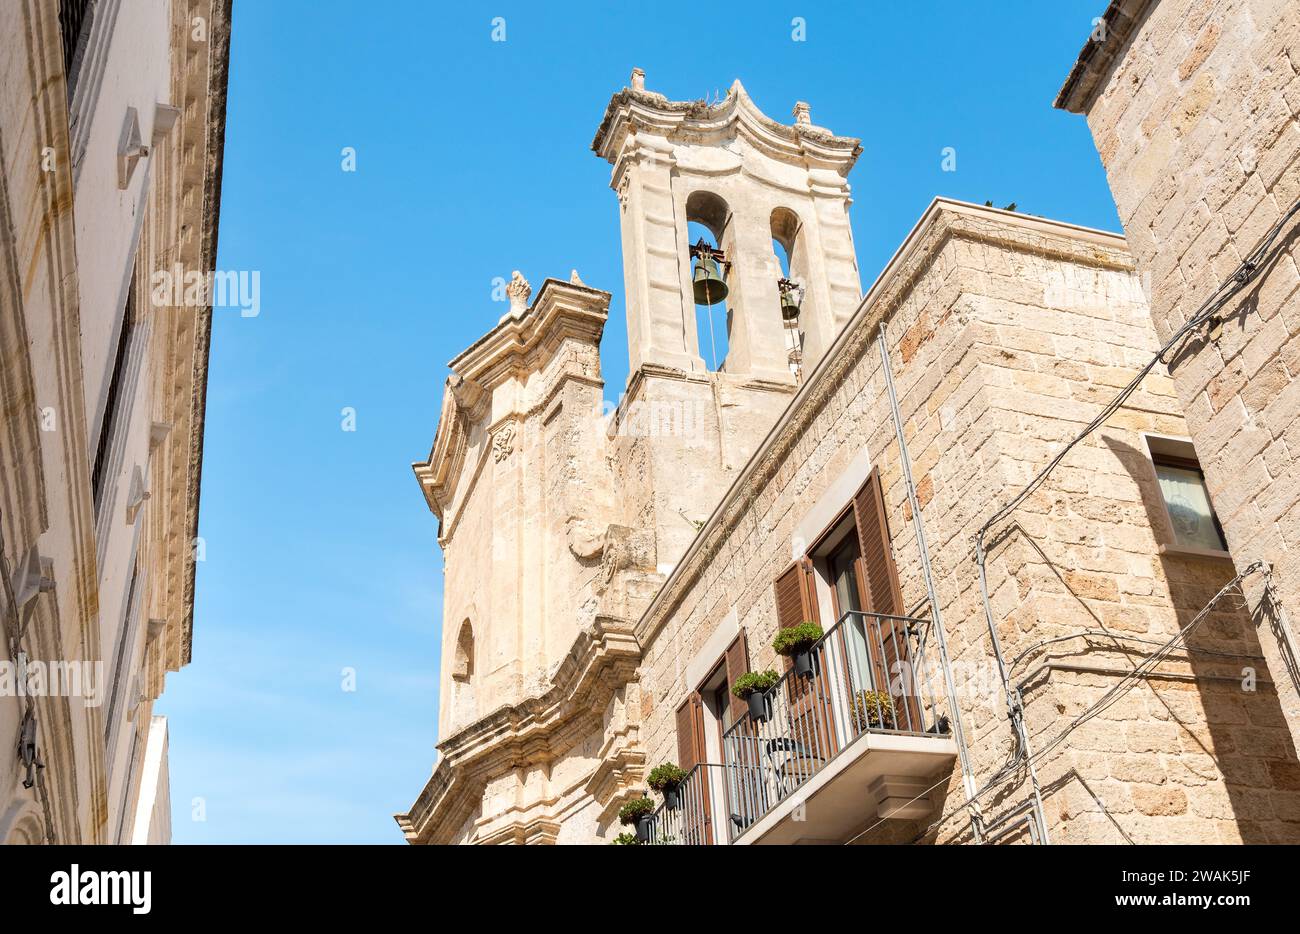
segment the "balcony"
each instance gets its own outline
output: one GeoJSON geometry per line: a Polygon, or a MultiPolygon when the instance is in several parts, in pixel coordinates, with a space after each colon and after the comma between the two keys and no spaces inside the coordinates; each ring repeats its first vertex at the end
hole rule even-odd
{"type": "Polygon", "coordinates": [[[697,764],[678,787],[675,802],[667,801],[646,821],[646,842],[653,844],[782,844],[802,842],[841,843],[882,819],[925,818],[933,808],[927,789],[951,772],[956,756],[940,675],[929,640],[931,622],[925,619],[848,612],[766,694],[750,699],[750,711],[722,733],[722,763],[697,764]]]}

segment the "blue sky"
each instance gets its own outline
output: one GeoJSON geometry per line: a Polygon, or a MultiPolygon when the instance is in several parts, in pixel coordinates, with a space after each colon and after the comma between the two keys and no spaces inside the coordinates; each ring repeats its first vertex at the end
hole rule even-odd
{"type": "Polygon", "coordinates": [[[614,293],[602,350],[607,395],[616,399],[628,372],[617,212],[607,165],[588,150],[608,99],[640,65],[650,88],[680,100],[723,94],[737,76],[763,111],[786,123],[795,100],[810,101],[814,123],[864,140],[854,174],[853,228],[866,289],[936,193],[1118,231],[1114,206],[1084,121],[1050,106],[1104,1],[864,3],[851,12],[813,3],[744,4],[744,14],[664,15],[662,5],[471,4],[451,9],[429,3],[238,0],[235,5],[218,269],[260,271],[260,315],[218,309],[213,330],[200,527],[207,555],[198,572],[192,665],[170,678],[159,710],[171,718],[171,786],[175,842],[401,842],[390,814],[408,807],[431,772],[436,735],[441,566],[436,527],[409,469],[431,446],[448,360],[491,327],[504,309],[491,300],[493,278],[520,269],[534,284],[577,268],[586,282],[614,293]],[[342,148],[356,149],[356,172],[341,171],[342,148]],[[941,171],[942,150],[957,151],[957,172],[941,171]],[[496,16],[506,19],[506,42],[490,41],[496,16]],[[795,16],[806,20],[806,42],[790,39],[795,16]],[[343,408],[355,409],[356,431],[342,431],[343,408]],[[356,669],[356,691],[343,691],[343,668],[356,669]]]}

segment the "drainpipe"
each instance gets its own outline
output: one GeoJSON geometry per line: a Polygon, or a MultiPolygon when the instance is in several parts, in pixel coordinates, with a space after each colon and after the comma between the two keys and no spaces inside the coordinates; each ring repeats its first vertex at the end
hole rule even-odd
{"type": "Polygon", "coordinates": [[[977,790],[971,765],[946,642],[946,638],[930,562],[922,515],[911,472],[910,458],[904,435],[903,425],[889,357],[885,321],[880,324],[878,341],[886,388],[891,407],[891,414],[898,444],[903,476],[910,506],[923,577],[927,592],[945,685],[950,702],[953,731],[958,750],[963,782],[967,799],[972,834],[976,843],[983,843],[982,818],[976,800],[977,790]]]}

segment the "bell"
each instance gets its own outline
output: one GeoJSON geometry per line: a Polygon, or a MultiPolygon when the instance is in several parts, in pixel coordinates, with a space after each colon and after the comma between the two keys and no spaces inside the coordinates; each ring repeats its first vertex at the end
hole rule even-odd
{"type": "Polygon", "coordinates": [[[710,254],[697,255],[693,276],[693,288],[695,305],[714,305],[724,300],[728,293],[728,287],[720,272],[718,260],[710,254]]]}
{"type": "Polygon", "coordinates": [[[800,304],[798,291],[794,289],[780,291],[782,317],[784,321],[791,321],[798,318],[800,313],[800,304]]]}
{"type": "Polygon", "coordinates": [[[782,317],[785,322],[791,322],[799,317],[802,294],[802,290],[794,281],[784,278],[778,280],[782,317]]]}

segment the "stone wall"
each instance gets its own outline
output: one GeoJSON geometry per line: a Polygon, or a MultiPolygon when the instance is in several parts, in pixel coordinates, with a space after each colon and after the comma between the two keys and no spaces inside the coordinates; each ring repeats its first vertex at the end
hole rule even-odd
{"type": "MultiPolygon", "coordinates": [[[[1056,105],[1086,115],[1149,297],[1156,331],[1163,342],[1223,282],[1300,197],[1300,7],[1288,0],[1125,0],[1106,11],[1106,30],[1087,45],[1056,105]]],[[[1298,217],[1282,231],[1279,250],[1246,290],[1225,309],[1223,324],[1198,337],[1170,368],[1226,537],[1239,567],[1259,558],[1271,563],[1279,610],[1256,578],[1248,587],[1266,655],[1275,673],[1294,743],[1300,736],[1300,697],[1296,692],[1295,627],[1300,605],[1300,467],[1295,449],[1300,439],[1300,313],[1296,310],[1298,217]]]]}
{"type": "MultiPolygon", "coordinates": [[[[677,758],[674,713],[690,689],[685,670],[698,671],[703,644],[733,610],[747,633],[752,669],[775,666],[773,580],[802,546],[794,541],[809,510],[863,450],[881,471],[893,544],[906,607],[923,604],[925,592],[876,338],[883,320],[976,780],[985,783],[1008,759],[1012,739],[981,605],[971,539],[978,526],[1051,458],[1149,358],[1155,347],[1146,305],[1121,238],[1018,215],[940,201],[932,206],[723,504],[717,520],[705,527],[640,624],[643,737],[649,766],[677,758]]],[[[1186,434],[1169,378],[1156,372],[1102,430],[1074,451],[994,539],[988,568],[992,605],[1006,659],[1024,656],[1011,675],[1023,688],[1031,747],[1044,747],[1189,618],[1235,573],[1227,560],[1160,555],[1170,533],[1141,433],[1186,434]]],[[[1295,756],[1251,624],[1239,609],[1217,612],[1190,640],[1198,651],[1176,653],[1157,678],[1145,679],[1037,763],[1049,831],[1058,843],[1296,838],[1295,756]],[[1239,686],[1243,664],[1260,670],[1258,691],[1244,694],[1239,686]]],[[[970,839],[957,772],[935,791],[932,819],[845,827],[845,839],[966,841],[970,839]]],[[[985,821],[1017,839],[1016,820],[1030,793],[1023,775],[981,798],[985,821]]]]}
{"type": "MultiPolygon", "coordinates": [[[[59,843],[128,842],[132,836],[152,706],[167,676],[190,661],[195,567],[204,546],[196,539],[211,296],[185,286],[204,279],[215,261],[229,38],[229,0],[185,0],[153,5],[100,3],[85,25],[69,75],[62,44],[61,5],[53,0],[19,0],[0,11],[0,242],[0,564],[12,572],[28,555],[37,557],[47,584],[25,609],[33,611],[20,648],[34,663],[88,666],[79,689],[54,691],[49,683],[32,702],[49,812],[38,806],[17,753],[25,704],[0,704],[0,841],[54,838],[59,843]],[[155,292],[158,272],[184,280],[155,292]],[[120,152],[124,139],[140,144],[129,153],[120,152]]],[[[1,662],[10,667],[15,609],[0,596],[1,662]]]]}

